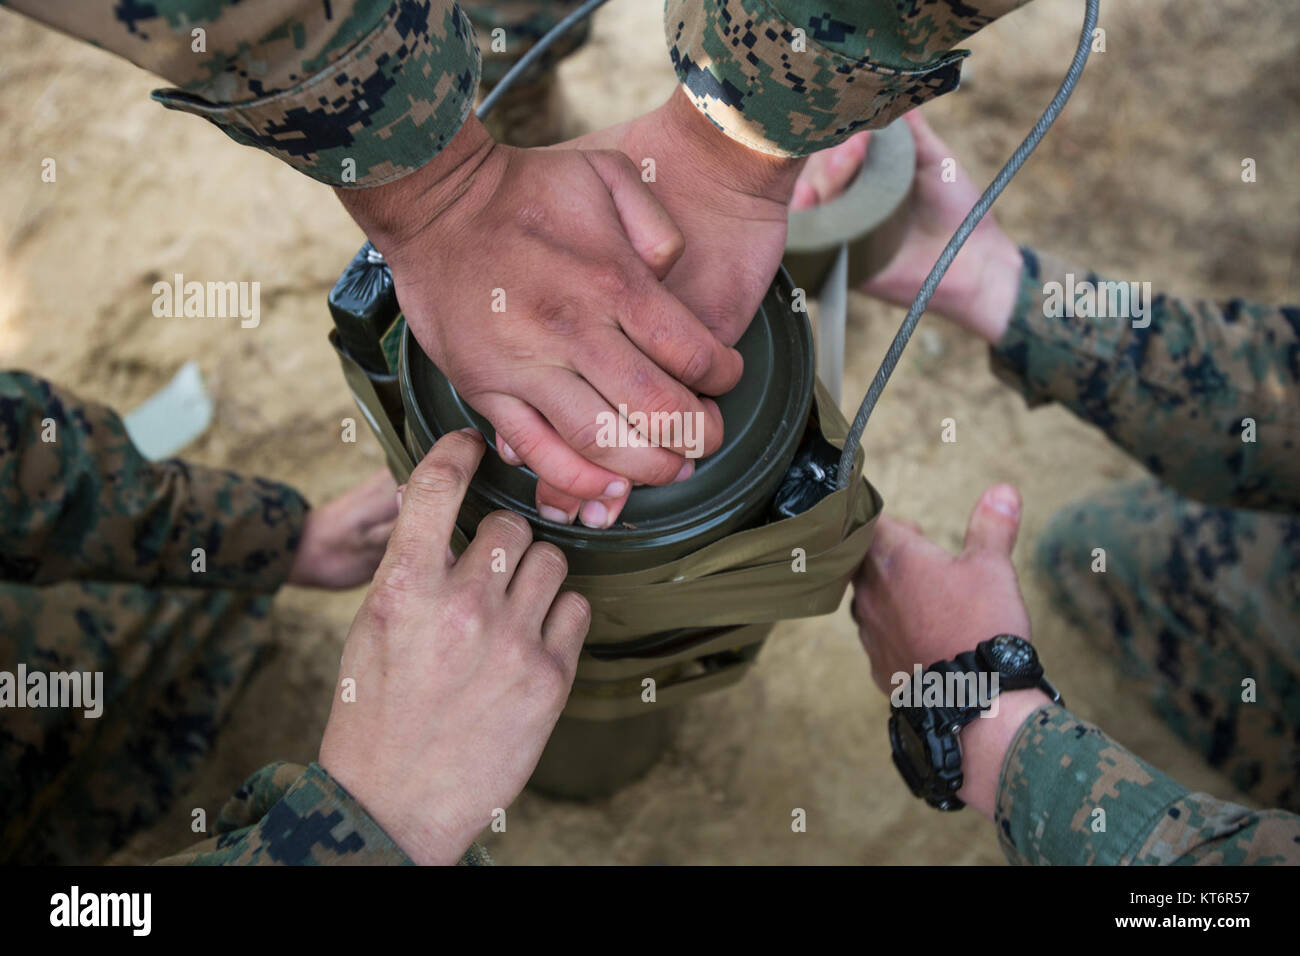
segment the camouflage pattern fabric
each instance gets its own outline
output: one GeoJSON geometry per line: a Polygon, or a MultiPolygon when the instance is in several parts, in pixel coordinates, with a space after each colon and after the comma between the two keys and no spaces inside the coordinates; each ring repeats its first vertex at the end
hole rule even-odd
{"type": "MultiPolygon", "coordinates": [[[[176,89],[154,91],[162,105],[205,117],[240,143],[265,150],[318,181],[341,188],[376,186],[400,178],[432,159],[453,137],[470,112],[480,75],[493,84],[542,34],[578,4],[572,0],[512,0],[460,4],[447,0],[261,0],[255,3],[232,0],[0,0],[6,6],[111,51],[172,82],[176,89]],[[492,29],[505,28],[505,50],[492,50],[492,29]]],[[[764,152],[799,156],[836,144],[859,129],[881,128],[907,110],[956,87],[963,52],[950,47],[1026,0],[667,0],[664,23],[672,61],[693,102],[725,133],[764,152]]],[[[584,43],[589,27],[583,23],[543,58],[543,70],[584,43]]]]}
{"type": "MultiPolygon", "coordinates": [[[[1159,715],[1240,788],[1267,804],[1300,811],[1300,477],[1294,446],[1300,414],[1300,309],[1243,303],[1190,302],[1155,294],[1141,316],[1060,315],[1051,300],[1058,288],[1103,289],[1099,276],[1024,248],[1020,293],[1008,331],[991,351],[994,370],[1034,405],[1057,400],[1102,431],[1159,477],[1117,487],[1061,510],[1038,543],[1039,566],[1059,608],[1112,653],[1126,673],[1146,684],[1159,715]],[[1105,549],[1106,571],[1094,571],[1095,548],[1105,549]]],[[[1282,811],[1253,812],[1185,789],[1060,708],[1047,708],[1027,720],[1006,758],[998,801],[998,831],[1009,860],[1032,863],[1300,863],[1300,820],[1282,811]],[[1095,830],[1097,808],[1105,811],[1106,830],[1095,830]]]]}
{"type": "Polygon", "coordinates": [[[1019,294],[1010,325],[992,353],[993,370],[1033,406],[1054,400],[1103,430],[1109,438],[1161,480],[1185,496],[1207,504],[1297,514],[1300,505],[1300,306],[1265,306],[1236,299],[1222,304],[1152,294],[1149,311],[1136,328],[1131,318],[1051,317],[1055,289],[1103,289],[1099,275],[1025,248],[1019,294]]]}
{"type": "Polygon", "coordinates": [[[680,80],[694,103],[721,131],[752,148],[775,155],[800,156],[839,144],[859,130],[883,128],[903,113],[959,86],[960,62],[969,52],[950,48],[994,20],[1028,2],[1020,0],[667,0],[664,25],[670,57],[680,80]]]}
{"type": "Polygon", "coordinates": [[[287,579],[308,505],[296,491],[281,484],[172,460],[149,463],[133,446],[118,415],[103,406],[85,402],[39,378],[20,372],[0,372],[0,526],[6,546],[0,559],[0,579],[34,586],[73,579],[273,592],[287,579]]]}
{"type": "Polygon", "coordinates": [[[152,94],[164,106],[206,117],[239,143],[263,149],[314,179],[339,188],[375,186],[401,178],[428,162],[452,139],[471,109],[481,67],[473,30],[461,7],[452,0],[277,0],[153,0],[139,3],[114,0],[4,0],[5,6],[120,55],[178,86],[152,94]],[[203,30],[201,50],[193,31],[203,30]]]}
{"type": "MultiPolygon", "coordinates": [[[[261,769],[243,784],[222,810],[213,828],[217,835],[183,853],[159,861],[164,865],[413,865],[409,858],[330,775],[315,763],[306,766],[278,762],[261,769]]],[[[461,860],[459,865],[490,865],[492,861],[485,850],[474,843],[461,860]]]]}
{"type": "Polygon", "coordinates": [[[1047,706],[1033,713],[1020,728],[1003,765],[994,822],[1007,860],[1024,865],[1300,864],[1300,817],[1278,810],[1256,811],[1189,790],[1115,743],[1108,735],[1058,706],[1047,706]]]}
{"type": "Polygon", "coordinates": [[[0,372],[0,669],[9,672],[102,672],[101,715],[87,718],[82,708],[18,708],[11,703],[0,711],[1,860],[32,862],[96,862],[162,813],[186,784],[270,643],[269,597],[288,576],[308,505],[296,491],[283,485],[174,461],[151,463],[140,457],[116,414],[25,373],[0,372]]]}
{"type": "Polygon", "coordinates": [[[1186,500],[1152,479],[1121,485],[1064,508],[1054,518],[1038,544],[1038,566],[1055,604],[1129,676],[1141,682],[1163,720],[1244,792],[1266,805],[1300,812],[1300,519],[1269,513],[1206,506],[1186,500]],[[1106,573],[1092,572],[1095,548],[1105,549],[1106,573]]]}
{"type": "Polygon", "coordinates": [[[0,863],[95,864],[124,845],[133,834],[158,820],[185,791],[271,644],[268,595],[194,588],[160,588],[82,581],[36,587],[0,583],[0,669],[14,675],[24,665],[28,672],[102,672],[101,716],[88,718],[82,708],[3,708],[0,719],[0,863]]]}

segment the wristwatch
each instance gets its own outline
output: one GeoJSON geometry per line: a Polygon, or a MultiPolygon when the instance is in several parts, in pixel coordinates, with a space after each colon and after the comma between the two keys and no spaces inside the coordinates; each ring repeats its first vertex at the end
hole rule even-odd
{"type": "Polygon", "coordinates": [[[974,650],[934,664],[922,671],[919,665],[908,685],[897,687],[890,699],[896,701],[888,722],[893,761],[913,794],[926,800],[929,805],[943,811],[959,810],[966,804],[955,796],[963,784],[961,730],[991,706],[992,700],[999,692],[1039,687],[1057,704],[1063,702],[1060,693],[1046,678],[1035,650],[1027,639],[1005,633],[981,642],[974,650]],[[896,703],[901,693],[902,705],[896,703]]]}

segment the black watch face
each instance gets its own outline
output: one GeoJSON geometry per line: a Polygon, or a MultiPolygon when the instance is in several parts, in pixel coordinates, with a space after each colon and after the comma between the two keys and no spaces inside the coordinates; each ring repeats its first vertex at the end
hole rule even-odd
{"type": "Polygon", "coordinates": [[[1035,650],[1027,640],[1014,635],[1000,635],[990,641],[986,651],[989,661],[1000,673],[1008,678],[1035,679],[1042,673],[1035,650]]]}
{"type": "Polygon", "coordinates": [[[918,777],[927,773],[931,763],[930,755],[925,740],[911,724],[908,720],[900,716],[890,728],[894,731],[896,748],[902,752],[902,757],[910,766],[918,777]]]}

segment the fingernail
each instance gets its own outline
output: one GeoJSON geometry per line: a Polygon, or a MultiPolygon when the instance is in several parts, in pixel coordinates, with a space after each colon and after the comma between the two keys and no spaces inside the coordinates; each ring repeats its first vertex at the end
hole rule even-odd
{"type": "Polygon", "coordinates": [[[540,515],[543,519],[565,525],[570,524],[572,520],[566,512],[552,506],[543,505],[539,505],[538,510],[540,515]]]}
{"type": "Polygon", "coordinates": [[[403,496],[403,491],[405,486],[404,484],[396,489],[396,501],[398,510],[401,511],[403,496]]]}
{"type": "Polygon", "coordinates": [[[674,479],[673,483],[683,482],[692,476],[694,472],[694,465],[693,461],[688,459],[684,463],[677,475],[674,479]]]}
{"type": "Polygon", "coordinates": [[[519,462],[521,459],[516,455],[511,447],[503,441],[501,443],[501,457],[512,463],[519,462]]]}
{"type": "Polygon", "coordinates": [[[1014,519],[1019,517],[1019,503],[1016,493],[1008,486],[998,486],[991,491],[988,497],[988,505],[1000,513],[1010,518],[1014,519]]]}
{"type": "Polygon", "coordinates": [[[606,488],[602,496],[606,498],[618,498],[628,493],[628,486],[626,481],[621,480],[617,480],[610,483],[606,488]]]}
{"type": "Polygon", "coordinates": [[[579,513],[580,520],[586,526],[593,529],[605,529],[608,521],[608,512],[605,506],[599,501],[588,501],[583,504],[579,513]]]}

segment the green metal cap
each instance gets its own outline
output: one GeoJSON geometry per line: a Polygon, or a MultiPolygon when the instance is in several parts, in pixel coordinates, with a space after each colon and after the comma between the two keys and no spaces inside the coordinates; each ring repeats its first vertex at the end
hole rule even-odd
{"type": "MultiPolygon", "coordinates": [[[[534,507],[537,477],[530,469],[508,466],[490,449],[474,478],[459,517],[460,529],[471,537],[481,517],[496,509],[508,509],[524,515],[532,523],[536,539],[550,541],[565,550],[573,574],[610,574],[637,570],[677,559],[729,534],[759,524],[781,478],[790,465],[809,418],[814,388],[813,344],[806,313],[792,311],[793,285],[783,269],[776,277],[749,328],[737,345],[745,364],[742,380],[731,392],[717,399],[725,429],[724,443],[716,453],[697,461],[695,474],[686,481],[660,487],[635,487],[618,523],[605,531],[543,520],[534,507]]],[[[441,435],[469,426],[478,428],[492,446],[496,437],[489,422],[470,407],[421,349],[408,328],[403,338],[399,369],[408,445],[418,461],[441,435]]]]}

